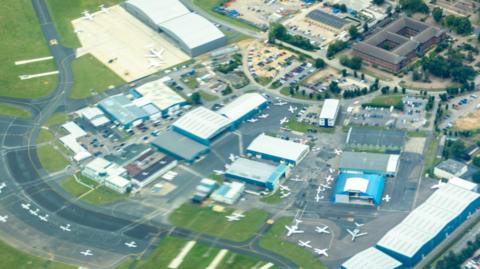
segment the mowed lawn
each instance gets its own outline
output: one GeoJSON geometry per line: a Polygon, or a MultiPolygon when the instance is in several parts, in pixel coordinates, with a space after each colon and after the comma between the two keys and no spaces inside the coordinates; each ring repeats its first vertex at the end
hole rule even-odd
{"type": "Polygon", "coordinates": [[[61,263],[51,261],[30,255],[14,248],[1,241],[0,242],[0,268],[11,269],[73,269],[78,267],[71,266],[61,263]]]}
{"type": "Polygon", "coordinates": [[[99,5],[103,4],[108,7],[123,2],[123,0],[76,0],[72,1],[58,0],[46,0],[49,11],[53,21],[60,36],[60,41],[64,46],[72,48],[79,48],[81,45],[73,29],[71,22],[73,20],[83,16],[81,13],[85,10],[89,10],[91,13],[100,10],[99,5]]]}
{"type": "Polygon", "coordinates": [[[267,249],[280,255],[284,256],[288,258],[295,263],[298,267],[306,269],[328,269],[319,259],[314,256],[314,254],[300,247],[296,244],[291,242],[286,241],[283,237],[285,230],[284,225],[290,225],[293,219],[286,217],[277,220],[266,234],[260,239],[259,244],[261,247],[267,249]]]}
{"type": "Polygon", "coordinates": [[[382,95],[375,97],[370,103],[370,104],[378,106],[382,106],[386,107],[393,106],[399,106],[402,102],[402,95],[382,95]]]}
{"type": "Polygon", "coordinates": [[[265,222],[268,216],[267,212],[257,209],[253,209],[243,213],[245,217],[238,221],[230,222],[227,221],[226,216],[232,213],[233,209],[226,209],[226,212],[214,212],[211,208],[198,206],[190,203],[186,203],[177,209],[171,214],[169,219],[174,225],[188,229],[197,232],[215,236],[229,240],[236,241],[243,241],[248,239],[255,234],[265,222]]]}
{"type": "MultiPolygon", "coordinates": [[[[188,241],[183,239],[172,237],[168,237],[163,239],[156,250],[150,255],[141,260],[136,261],[129,259],[117,267],[117,269],[150,269],[167,268],[170,263],[181,251],[188,241]]],[[[184,259],[178,268],[179,269],[206,268],[213,260],[220,250],[221,249],[216,248],[197,242],[184,259]]],[[[224,257],[216,269],[245,269],[258,268],[267,263],[254,258],[234,253],[229,251],[224,257]]],[[[272,269],[278,269],[275,265],[272,269]]]]}
{"type": "Polygon", "coordinates": [[[95,93],[100,93],[106,90],[111,86],[117,86],[126,82],[114,73],[107,67],[90,54],[88,54],[74,60],[72,66],[74,78],[74,82],[70,97],[73,99],[83,99],[88,97],[95,93]]]}
{"type": "Polygon", "coordinates": [[[20,107],[13,105],[2,103],[0,103],[0,114],[2,115],[14,117],[23,118],[28,118],[32,116],[31,112],[20,107]]]}
{"type": "Polygon", "coordinates": [[[1,7],[0,12],[0,46],[1,50],[0,57],[0,96],[5,96],[25,98],[36,98],[47,95],[54,89],[57,82],[57,75],[35,78],[27,80],[19,80],[20,75],[34,74],[58,70],[53,60],[46,61],[16,66],[14,61],[26,60],[35,58],[51,56],[47,43],[41,31],[39,23],[35,14],[30,0],[18,0],[14,1],[4,0],[0,0],[1,7]]]}
{"type": "Polygon", "coordinates": [[[59,171],[63,169],[70,164],[68,160],[61,154],[61,149],[56,149],[53,145],[47,144],[49,145],[43,145],[38,147],[37,150],[38,157],[43,168],[47,171],[51,173],[59,171]]]}
{"type": "Polygon", "coordinates": [[[76,174],[78,180],[79,180],[86,185],[81,184],[77,182],[74,176],[68,177],[62,181],[61,185],[64,190],[71,195],[76,198],[81,197],[80,200],[90,204],[99,205],[112,203],[126,198],[129,195],[118,193],[104,186],[100,186],[98,183],[93,180],[86,177],[79,173],[76,174]],[[91,186],[90,188],[86,186],[85,185],[91,186]]]}

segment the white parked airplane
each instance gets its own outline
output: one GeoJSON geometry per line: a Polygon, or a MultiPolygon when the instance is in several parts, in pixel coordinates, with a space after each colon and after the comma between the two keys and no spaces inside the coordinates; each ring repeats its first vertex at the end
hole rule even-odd
{"type": "Polygon", "coordinates": [[[24,204],[23,202],[21,205],[23,209],[28,210],[30,210],[30,206],[32,206],[28,203],[24,204]]]}
{"type": "Polygon", "coordinates": [[[136,248],[137,246],[136,242],[134,241],[130,241],[132,242],[126,242],[125,245],[126,246],[130,248],[136,248]]]}
{"type": "Polygon", "coordinates": [[[284,118],[280,120],[280,124],[282,125],[286,123],[288,123],[288,121],[289,121],[287,117],[284,117],[284,118]]]}
{"type": "Polygon", "coordinates": [[[230,154],[229,157],[228,157],[231,162],[234,162],[236,160],[236,156],[234,154],[230,154]]]}
{"type": "Polygon", "coordinates": [[[38,216],[39,210],[40,209],[37,209],[33,210],[31,209],[29,210],[30,214],[31,214],[35,216],[38,216]]]}
{"type": "Polygon", "coordinates": [[[318,204],[320,202],[321,198],[317,192],[315,196],[315,200],[318,204]]]}
{"type": "Polygon", "coordinates": [[[258,116],[258,117],[263,119],[268,118],[269,114],[262,114],[258,116]]]}
{"type": "Polygon", "coordinates": [[[84,19],[91,20],[93,20],[94,16],[87,10],[86,10],[82,12],[82,15],[84,15],[84,19]]]}
{"type": "Polygon", "coordinates": [[[0,220],[1,222],[6,223],[8,218],[8,215],[3,215],[5,216],[0,216],[0,220]]]}
{"type": "Polygon", "coordinates": [[[48,222],[48,218],[49,216],[50,215],[46,214],[43,216],[39,216],[39,219],[45,222],[48,222]]]}
{"type": "Polygon", "coordinates": [[[355,226],[359,228],[360,227],[364,226],[364,224],[356,222],[354,222],[355,226]]]}
{"type": "Polygon", "coordinates": [[[331,189],[330,185],[324,184],[320,184],[320,186],[327,189],[331,189]]]}
{"type": "Polygon", "coordinates": [[[390,195],[386,194],[388,195],[386,195],[381,199],[384,201],[388,203],[391,199],[390,195]]]}
{"type": "Polygon", "coordinates": [[[149,58],[164,59],[163,55],[165,50],[166,49],[162,48],[159,50],[158,50],[154,48],[150,48],[149,50],[149,54],[145,55],[145,57],[149,58]]]}
{"type": "Polygon", "coordinates": [[[431,187],[431,189],[437,189],[446,184],[445,182],[441,181],[439,181],[439,182],[431,187]]]}
{"type": "Polygon", "coordinates": [[[70,232],[71,231],[70,227],[72,226],[69,224],[64,225],[66,226],[62,226],[61,224],[60,229],[62,229],[63,231],[70,232]]]}
{"type": "Polygon", "coordinates": [[[287,186],[279,184],[279,186],[280,190],[285,191],[291,192],[290,191],[292,190],[287,186]]]}
{"type": "Polygon", "coordinates": [[[106,8],[104,4],[101,4],[99,7],[103,13],[108,14],[106,13],[110,13],[110,11],[107,7],[106,8]]]}
{"type": "Polygon", "coordinates": [[[291,192],[285,192],[287,193],[282,192],[280,196],[280,198],[283,198],[281,199],[289,197],[291,194],[291,192]]]}
{"type": "Polygon", "coordinates": [[[248,119],[247,122],[254,123],[258,121],[258,119],[254,118],[250,119],[248,119]]]}
{"type": "Polygon", "coordinates": [[[323,227],[316,226],[315,229],[315,231],[318,233],[324,233],[329,234],[330,232],[328,230],[329,227],[326,225],[323,227]]]}
{"type": "Polygon", "coordinates": [[[6,189],[6,184],[7,183],[4,182],[0,183],[0,194],[5,187],[6,189]]]}
{"type": "Polygon", "coordinates": [[[340,155],[344,152],[340,149],[335,149],[334,151],[336,155],[340,155]]]}
{"type": "Polygon", "coordinates": [[[286,230],[287,228],[287,232],[286,236],[288,237],[292,235],[293,234],[304,233],[304,231],[302,230],[298,230],[298,226],[297,225],[289,226],[285,225],[286,230]]]}
{"type": "Polygon", "coordinates": [[[299,240],[298,243],[299,246],[308,248],[312,248],[311,244],[310,246],[311,241],[305,241],[299,240]]]}
{"type": "Polygon", "coordinates": [[[163,63],[152,59],[148,59],[149,61],[148,69],[149,67],[149,69],[152,68],[160,68],[162,64],[163,63]]]}
{"type": "Polygon", "coordinates": [[[329,249],[322,249],[314,248],[314,252],[319,255],[323,255],[327,257],[328,257],[328,255],[327,250],[329,249]]]}
{"type": "Polygon", "coordinates": [[[238,221],[242,218],[246,216],[245,215],[238,213],[233,213],[233,214],[226,216],[226,217],[229,222],[238,221]]]}
{"type": "Polygon", "coordinates": [[[287,102],[279,101],[279,102],[272,104],[278,106],[282,106],[288,104],[287,102]]]}
{"type": "Polygon", "coordinates": [[[92,256],[93,254],[91,250],[89,249],[86,250],[79,253],[83,254],[81,255],[88,256],[92,256]]]}
{"type": "Polygon", "coordinates": [[[335,173],[335,169],[331,168],[329,168],[329,172],[332,174],[335,173]]]}
{"type": "Polygon", "coordinates": [[[326,179],[327,183],[331,183],[329,182],[333,181],[334,178],[330,175],[328,175],[326,179]]]}
{"type": "Polygon", "coordinates": [[[356,238],[362,236],[369,234],[366,232],[362,233],[361,234],[359,229],[355,229],[352,231],[348,229],[347,228],[347,232],[352,236],[352,241],[355,241],[356,238]]]}
{"type": "Polygon", "coordinates": [[[289,112],[291,113],[295,113],[295,112],[297,109],[297,107],[289,106],[289,112]]]}

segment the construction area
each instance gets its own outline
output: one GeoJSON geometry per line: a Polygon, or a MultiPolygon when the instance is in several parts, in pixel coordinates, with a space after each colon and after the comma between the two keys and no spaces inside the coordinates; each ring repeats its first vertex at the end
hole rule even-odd
{"type": "Polygon", "coordinates": [[[126,81],[132,81],[171,67],[177,65],[190,59],[190,57],[164,35],[155,31],[134,17],[121,7],[117,5],[109,8],[108,12],[100,11],[93,13],[91,19],[83,17],[72,21],[73,26],[83,47],[77,50],[78,57],[88,53],[93,55],[104,64],[126,81]],[[156,60],[146,57],[153,50],[160,52],[161,61],[156,60]]]}

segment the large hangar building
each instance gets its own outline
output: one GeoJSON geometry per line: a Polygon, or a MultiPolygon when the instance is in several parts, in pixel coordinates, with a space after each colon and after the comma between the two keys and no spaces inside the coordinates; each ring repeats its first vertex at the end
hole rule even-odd
{"type": "Polygon", "coordinates": [[[268,101],[261,94],[257,93],[246,93],[233,101],[218,111],[219,113],[232,120],[234,125],[237,126],[241,124],[244,121],[252,117],[268,106],[268,101]]]}
{"type": "Polygon", "coordinates": [[[270,136],[262,133],[253,140],[250,144],[247,149],[247,153],[256,157],[277,162],[284,162],[288,164],[295,165],[299,164],[302,160],[306,157],[310,150],[309,146],[291,141],[289,141],[279,138],[270,136]]]}
{"type": "Polygon", "coordinates": [[[164,32],[177,43],[185,52],[194,57],[223,46],[227,45],[227,38],[215,25],[200,15],[190,12],[179,0],[129,0],[124,3],[124,8],[129,12],[154,30],[164,32]]]}

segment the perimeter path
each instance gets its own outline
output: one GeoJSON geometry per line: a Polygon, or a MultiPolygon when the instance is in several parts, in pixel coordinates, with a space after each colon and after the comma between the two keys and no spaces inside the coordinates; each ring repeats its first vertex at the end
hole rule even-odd
{"type": "MultiPolygon", "coordinates": [[[[53,92],[48,96],[34,100],[10,98],[0,98],[1,101],[23,105],[35,111],[32,120],[25,120],[0,117],[0,128],[4,131],[0,136],[0,174],[8,186],[0,198],[0,210],[7,211],[11,217],[7,226],[2,226],[3,236],[8,241],[38,255],[52,257],[63,261],[95,268],[112,268],[115,264],[107,264],[113,256],[118,258],[141,253],[148,248],[153,248],[158,239],[171,235],[230,250],[276,264],[282,268],[297,268],[290,260],[260,248],[248,246],[250,242],[233,242],[184,230],[161,223],[145,222],[127,214],[113,216],[111,211],[97,207],[77,204],[58,193],[47,182],[54,179],[42,168],[37,156],[35,140],[42,125],[55,111],[64,110],[71,104],[68,98],[73,80],[71,63],[75,56],[73,50],[60,45],[50,46],[50,50],[59,71],[59,81],[53,92]],[[40,223],[22,209],[21,203],[30,203],[41,211],[50,215],[48,223],[40,223]],[[134,239],[140,246],[137,250],[126,249],[123,243],[134,239]],[[65,234],[60,231],[59,225],[71,224],[74,232],[65,234]],[[79,251],[91,248],[96,255],[88,257],[80,256],[79,251]]],[[[31,0],[47,43],[53,39],[58,40],[58,36],[49,14],[44,0],[31,0]]]]}

